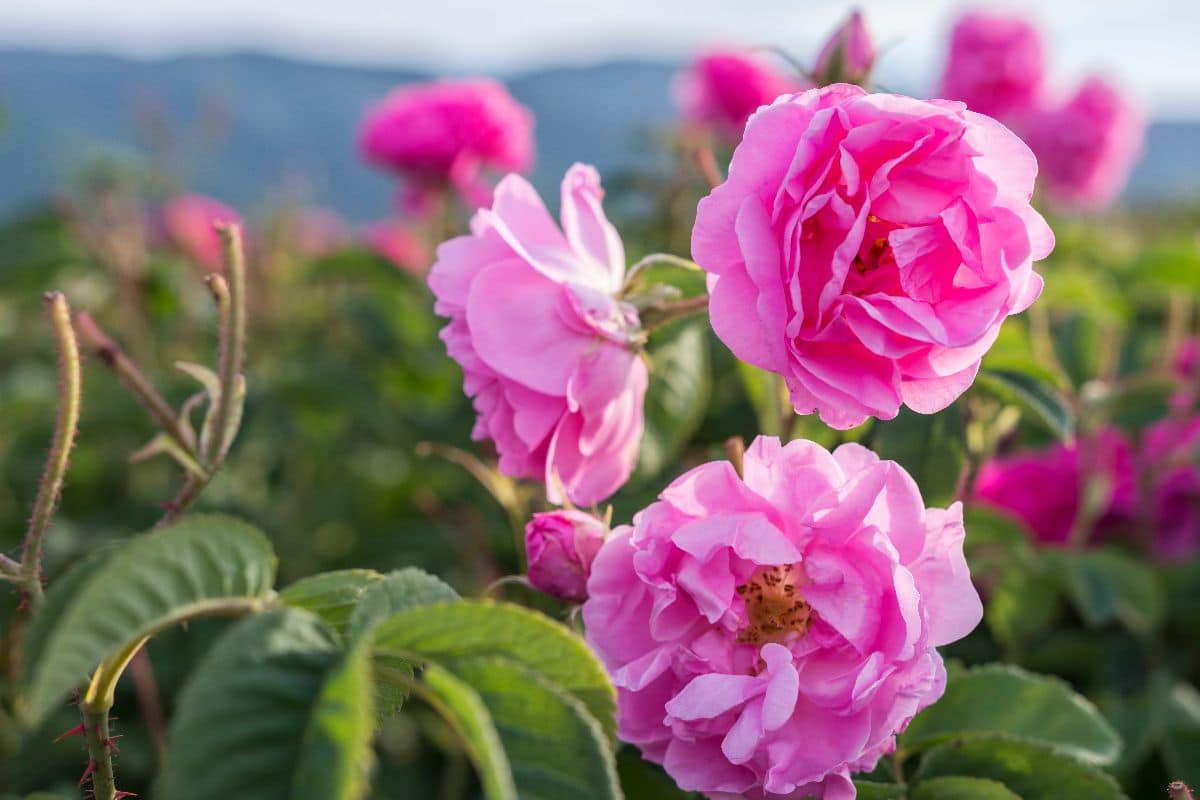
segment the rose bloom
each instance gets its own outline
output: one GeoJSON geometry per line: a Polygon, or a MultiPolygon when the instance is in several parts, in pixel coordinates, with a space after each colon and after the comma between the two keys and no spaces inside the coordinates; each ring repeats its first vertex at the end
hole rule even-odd
{"type": "Polygon", "coordinates": [[[975,11],[961,16],[952,30],[949,51],[939,91],[939,97],[965,102],[971,110],[1003,119],[1019,118],[1036,107],[1044,82],[1044,57],[1042,40],[1036,28],[1022,17],[975,11]]]}
{"type": "Polygon", "coordinates": [[[1182,419],[1165,419],[1149,427],[1145,432],[1142,447],[1142,465],[1149,476],[1150,544],[1158,556],[1169,561],[1191,558],[1200,552],[1200,464],[1197,460],[1197,451],[1200,446],[1200,415],[1182,419]]]}
{"type": "Polygon", "coordinates": [[[835,31],[819,53],[812,71],[820,85],[841,82],[861,84],[867,80],[871,72],[876,56],[875,48],[860,11],[855,10],[847,21],[835,31]]]}
{"type": "Polygon", "coordinates": [[[575,509],[561,509],[549,512],[535,513],[525,529],[525,543],[528,566],[528,579],[533,586],[550,595],[569,602],[581,602],[587,597],[586,586],[592,563],[608,533],[606,524],[595,516],[575,509]]]}
{"type": "Polygon", "coordinates": [[[175,197],[165,203],[160,210],[158,225],[165,240],[207,271],[216,272],[223,270],[223,248],[220,237],[214,228],[218,224],[241,224],[241,218],[235,210],[220,201],[198,194],[183,194],[175,197]]]}
{"type": "Polygon", "coordinates": [[[686,120],[699,126],[713,128],[721,135],[735,141],[740,137],[748,117],[761,106],[768,104],[781,95],[803,88],[802,81],[749,54],[735,51],[718,50],[701,55],[688,68],[676,75],[673,84],[674,94],[686,120]]]}
{"type": "Polygon", "coordinates": [[[351,236],[346,222],[334,210],[323,208],[301,208],[294,211],[286,220],[286,230],[292,240],[291,244],[299,253],[311,257],[319,257],[327,255],[346,245],[351,236]]]}
{"type": "Polygon", "coordinates": [[[450,185],[462,193],[466,200],[478,206],[487,204],[490,192],[481,178],[481,171],[526,171],[533,161],[533,115],[510,95],[503,85],[490,79],[464,80],[442,80],[402,87],[369,110],[360,127],[359,146],[365,160],[406,177],[418,188],[436,190],[450,185]]]}
{"type": "Polygon", "coordinates": [[[745,452],[742,478],[724,461],[706,463],[681,476],[629,525],[615,529],[594,561],[583,611],[588,639],[606,665],[617,689],[619,734],[652,761],[661,763],[681,788],[723,800],[748,799],[854,798],[850,773],[873,768],[915,714],[941,697],[947,676],[936,647],[968,635],[983,613],[964,558],[961,503],[946,509],[926,509],[916,484],[901,467],[854,443],[830,452],[810,441],[758,437],[745,452]]]}
{"type": "Polygon", "coordinates": [[[423,276],[427,274],[430,268],[429,249],[419,236],[407,226],[395,220],[384,220],[367,225],[363,233],[363,240],[367,247],[390,261],[399,268],[414,275],[423,276]]]}
{"type": "Polygon", "coordinates": [[[436,312],[451,319],[441,334],[451,356],[464,368],[466,390],[479,416],[472,436],[493,441],[500,455],[500,470],[510,476],[544,479],[551,502],[589,505],[607,498],[626,481],[636,463],[643,426],[643,405],[648,372],[639,352],[642,335],[635,307],[616,299],[624,281],[625,263],[622,241],[603,213],[599,177],[592,167],[575,164],[562,180],[561,231],[534,190],[523,178],[511,174],[498,184],[492,206],[475,213],[469,234],[440,245],[428,283],[437,297],[436,312]]]}
{"type": "Polygon", "coordinates": [[[709,273],[710,317],[714,330],[739,359],[784,377],[797,414],[818,411],[823,422],[842,430],[869,418],[893,419],[902,403],[923,414],[943,410],[970,385],[1004,318],[1027,308],[1041,292],[1042,280],[1031,267],[1054,247],[1051,230],[1029,204],[1038,165],[1026,145],[1000,124],[950,101],[921,101],[840,84],[779,99],[753,116],[730,165],[727,181],[700,202],[692,238],[693,258],[709,273]]]}
{"type": "MultiPolygon", "coordinates": [[[[1079,443],[1059,443],[1040,451],[1029,451],[990,460],[980,468],[975,487],[975,498],[982,503],[1007,513],[1024,523],[1036,539],[1047,543],[1062,544],[1067,542],[1081,510],[1081,463],[1079,443]]],[[[1131,444],[1117,428],[1105,428],[1089,441],[1082,461],[1106,491],[1105,500],[1097,518],[1095,531],[1104,534],[1131,521],[1136,513],[1137,495],[1131,444]]]]}
{"type": "Polygon", "coordinates": [[[1033,115],[1028,125],[1027,141],[1036,154],[1042,167],[1042,183],[1048,200],[1063,208],[1090,211],[1102,210],[1113,203],[1124,188],[1134,165],[1141,156],[1146,126],[1144,115],[1114,87],[1102,79],[1094,77],[1084,82],[1075,95],[1062,105],[1033,115]]]}

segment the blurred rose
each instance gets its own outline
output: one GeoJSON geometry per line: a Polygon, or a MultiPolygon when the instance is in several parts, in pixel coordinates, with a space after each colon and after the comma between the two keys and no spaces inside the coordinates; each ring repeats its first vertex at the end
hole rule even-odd
{"type": "Polygon", "coordinates": [[[861,84],[865,83],[871,72],[876,56],[875,48],[860,11],[855,10],[850,17],[831,37],[820,52],[813,68],[814,77],[820,86],[839,82],[861,84]]]}
{"type": "Polygon", "coordinates": [[[1149,427],[1143,438],[1142,463],[1149,476],[1150,503],[1151,545],[1159,556],[1168,560],[1188,559],[1200,552],[1200,463],[1197,458],[1200,441],[1200,415],[1185,419],[1165,419],[1149,427]]]}
{"type": "Polygon", "coordinates": [[[803,81],[776,68],[750,54],[736,51],[713,51],[698,58],[686,69],[675,76],[673,90],[686,120],[697,125],[713,128],[721,135],[735,141],[740,138],[747,118],[762,105],[769,104],[781,95],[804,88],[803,81]]]}
{"type": "Polygon", "coordinates": [[[167,242],[208,271],[217,272],[223,270],[223,252],[221,240],[215,229],[216,224],[241,224],[241,217],[234,209],[212,198],[197,194],[181,194],[164,203],[159,214],[159,227],[167,242]]]}
{"type": "Polygon", "coordinates": [[[525,542],[528,565],[528,579],[533,586],[550,595],[569,602],[581,602],[587,598],[586,586],[592,563],[607,535],[607,527],[603,521],[590,514],[572,508],[534,514],[525,529],[525,542]]]}
{"type": "Polygon", "coordinates": [[[948,56],[939,90],[941,98],[964,101],[971,110],[1008,121],[1034,110],[1041,94],[1044,77],[1044,58],[1042,41],[1035,27],[1022,17],[974,11],[961,16],[953,28],[948,56]]]}
{"type": "Polygon", "coordinates": [[[343,219],[333,210],[321,208],[306,208],[295,211],[288,220],[288,231],[292,240],[290,244],[297,251],[309,257],[320,257],[335,251],[346,244],[350,236],[349,228],[343,219]]]}
{"type": "MultiPolygon", "coordinates": [[[[1081,480],[1079,443],[1059,444],[1039,451],[1029,451],[991,460],[980,469],[975,489],[976,498],[986,504],[1009,513],[1026,524],[1036,538],[1044,542],[1059,544],[1066,543],[1081,511],[1081,480]]],[[[1132,449],[1125,435],[1115,428],[1107,428],[1088,441],[1083,461],[1099,483],[1101,507],[1095,509],[1096,529],[1100,533],[1134,519],[1137,501],[1132,449]]]]}
{"type": "Polygon", "coordinates": [[[478,416],[473,438],[494,440],[505,475],[544,479],[550,501],[589,505],[610,496],[627,480],[636,463],[643,426],[643,401],[647,385],[647,368],[639,353],[642,334],[636,308],[617,298],[624,282],[625,260],[621,238],[604,215],[599,177],[592,167],[576,164],[567,172],[561,187],[561,231],[534,189],[519,176],[509,175],[498,184],[492,206],[475,213],[470,234],[442,243],[428,281],[437,298],[436,312],[451,319],[441,335],[451,356],[464,368],[464,391],[472,397],[478,416]]]}
{"type": "Polygon", "coordinates": [[[891,420],[902,403],[923,414],[943,410],[969,386],[1006,317],[1026,309],[1039,295],[1043,282],[1032,266],[1053,248],[1053,234],[1029,204],[1037,163],[1022,142],[1000,124],[950,101],[926,102],[841,84],[782,98],[752,116],[730,166],[727,181],[700,202],[692,238],[693,258],[709,273],[710,317],[714,330],[739,359],[784,376],[796,413],[818,412],[823,422],[844,430],[872,416],[891,420]]]}
{"type": "Polygon", "coordinates": [[[406,177],[419,190],[453,187],[473,206],[487,205],[491,193],[481,174],[484,170],[525,172],[533,161],[533,118],[530,111],[516,101],[500,83],[489,79],[465,80],[442,80],[399,88],[368,111],[359,130],[359,149],[367,161],[406,177]]]}
{"type": "Polygon", "coordinates": [[[1132,168],[1142,153],[1146,124],[1143,114],[1114,87],[1100,78],[1092,77],[1085,81],[1073,97],[1063,105],[1036,113],[1029,119],[1026,140],[1037,156],[1041,169],[1040,185],[1049,200],[1058,206],[1091,211],[1100,210],[1112,204],[1124,188],[1132,168]]]}
{"type": "Polygon", "coordinates": [[[370,224],[364,229],[364,241],[369,248],[405,271],[420,276],[426,275],[431,267],[429,249],[419,236],[402,223],[391,219],[370,224]]]}

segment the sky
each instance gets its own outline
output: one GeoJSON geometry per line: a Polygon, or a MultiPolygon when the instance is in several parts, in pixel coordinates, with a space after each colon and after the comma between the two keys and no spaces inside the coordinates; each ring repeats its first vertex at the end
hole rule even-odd
{"type": "MultiPolygon", "coordinates": [[[[445,71],[507,74],[546,66],[579,64],[629,57],[680,61],[701,47],[717,44],[779,45],[806,61],[851,5],[823,0],[214,0],[0,0],[0,47],[109,52],[143,58],[159,58],[184,53],[256,50],[313,60],[347,64],[427,67],[445,71]]],[[[1150,111],[1160,116],[1200,118],[1200,3],[1196,0],[1013,0],[982,5],[1027,14],[1043,27],[1051,50],[1052,84],[1064,93],[1085,74],[1097,71],[1125,86],[1150,111]]],[[[977,4],[956,0],[867,0],[859,3],[882,50],[876,77],[885,84],[919,87],[931,85],[940,66],[947,28],[957,12],[977,4]]]]}

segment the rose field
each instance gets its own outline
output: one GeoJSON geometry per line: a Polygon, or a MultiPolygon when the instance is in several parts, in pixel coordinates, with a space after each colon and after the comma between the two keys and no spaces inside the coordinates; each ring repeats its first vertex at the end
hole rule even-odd
{"type": "Polygon", "coordinates": [[[1084,71],[1068,68],[1089,39],[1011,9],[941,8],[927,77],[911,78],[894,7],[840,8],[806,48],[728,34],[654,69],[626,64],[505,81],[487,69],[391,78],[348,66],[338,83],[312,65],[232,55],[223,63],[250,105],[186,93],[175,62],[124,67],[143,79],[104,82],[96,58],[0,52],[0,383],[0,800],[360,800],[1046,800],[1191,799],[1200,782],[1200,187],[1193,138],[1168,154],[1160,101],[1126,84],[1117,52],[1084,71]],[[319,144],[323,125],[346,130],[339,144],[319,144]],[[283,144],[309,136],[303,159],[283,144]]]}

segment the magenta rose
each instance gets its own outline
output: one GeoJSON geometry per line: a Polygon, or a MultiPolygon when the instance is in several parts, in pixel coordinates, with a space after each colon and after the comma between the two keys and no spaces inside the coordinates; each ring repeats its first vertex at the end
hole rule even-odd
{"type": "Polygon", "coordinates": [[[840,82],[862,84],[869,78],[876,56],[875,48],[860,11],[855,10],[847,21],[838,28],[820,51],[812,70],[818,84],[825,85],[840,82]]]}
{"type": "Polygon", "coordinates": [[[1093,211],[1102,210],[1113,203],[1125,187],[1132,169],[1142,153],[1146,126],[1144,114],[1112,85],[1099,78],[1094,77],[1087,80],[1065,104],[1032,115],[1028,125],[1027,141],[1035,153],[1041,166],[1041,184],[1048,200],[1063,208],[1093,211]]]}
{"type": "Polygon", "coordinates": [[[1044,56],[1042,40],[1036,28],[1022,17],[974,11],[959,18],[952,31],[950,46],[939,90],[939,97],[965,102],[971,110],[1008,121],[1021,117],[1035,109],[1043,89],[1044,77],[1044,56]]]}
{"type": "Polygon", "coordinates": [[[450,186],[459,191],[467,201],[477,206],[486,205],[491,195],[480,174],[486,170],[501,172],[528,170],[533,158],[533,116],[511,96],[502,84],[489,79],[441,80],[399,88],[367,112],[359,131],[359,149],[367,161],[406,177],[418,193],[450,186]]]}
{"type": "Polygon", "coordinates": [[[873,768],[915,714],[941,697],[947,676],[936,647],[964,637],[979,623],[983,611],[964,558],[961,504],[927,510],[914,480],[900,467],[853,443],[831,453],[813,442],[760,437],[745,451],[742,479],[727,461],[705,463],[680,477],[629,525],[614,530],[594,561],[583,613],[589,641],[603,660],[618,691],[618,733],[652,761],[661,763],[681,788],[716,798],[845,800],[856,796],[849,774],[873,768]]]}
{"type": "MultiPolygon", "coordinates": [[[[978,501],[1012,515],[1025,524],[1037,540],[1060,545],[1068,541],[1081,510],[1080,444],[1074,442],[1069,444],[1059,443],[1040,451],[1029,451],[990,460],[980,470],[975,487],[975,496],[978,501]]],[[[1099,483],[1103,507],[1096,510],[1095,533],[1103,534],[1130,522],[1136,515],[1137,491],[1134,475],[1132,449],[1126,437],[1116,428],[1105,428],[1086,443],[1083,461],[1099,483]]]]}
{"type": "Polygon", "coordinates": [[[676,76],[672,87],[686,121],[716,130],[720,135],[735,141],[740,137],[748,117],[761,106],[768,104],[781,95],[803,88],[802,81],[747,53],[721,50],[704,54],[676,76]]]}
{"type": "Polygon", "coordinates": [[[607,525],[595,516],[575,509],[562,509],[548,512],[535,513],[525,529],[525,541],[529,582],[538,589],[556,598],[570,602],[582,602],[587,596],[586,585],[593,561],[608,533],[607,525]]]}
{"type": "Polygon", "coordinates": [[[1148,476],[1150,519],[1150,543],[1157,555],[1166,560],[1180,560],[1194,557],[1200,550],[1200,463],[1197,458],[1200,447],[1200,415],[1182,419],[1165,419],[1151,426],[1145,432],[1142,447],[1142,465],[1148,476]]]}
{"type": "Polygon", "coordinates": [[[479,416],[472,436],[494,441],[505,475],[544,479],[550,501],[589,505],[607,498],[626,481],[636,463],[643,426],[643,401],[647,385],[647,368],[639,353],[642,336],[636,308],[618,299],[625,273],[623,244],[601,209],[602,191],[595,169],[577,164],[568,171],[562,183],[561,230],[556,226],[533,187],[514,174],[499,182],[491,208],[478,211],[472,221],[470,234],[441,244],[428,281],[437,298],[436,312],[451,319],[441,335],[451,356],[464,368],[466,390],[479,416]]]}
{"type": "Polygon", "coordinates": [[[817,411],[825,423],[845,430],[871,417],[893,419],[902,403],[923,414],[944,409],[969,386],[1005,318],[1030,306],[1043,286],[1031,265],[1053,249],[1053,234],[1029,202],[1038,165],[1019,138],[995,121],[949,101],[921,101],[841,84],[782,98],[753,115],[734,154],[727,181],[700,202],[692,238],[693,259],[709,272],[710,316],[714,330],[739,359],[784,377],[797,414],[817,411]]]}
{"type": "Polygon", "coordinates": [[[241,224],[241,217],[234,209],[215,199],[197,194],[181,194],[164,203],[159,213],[158,226],[167,242],[209,272],[216,272],[223,269],[223,245],[215,227],[219,224],[241,224]]]}

